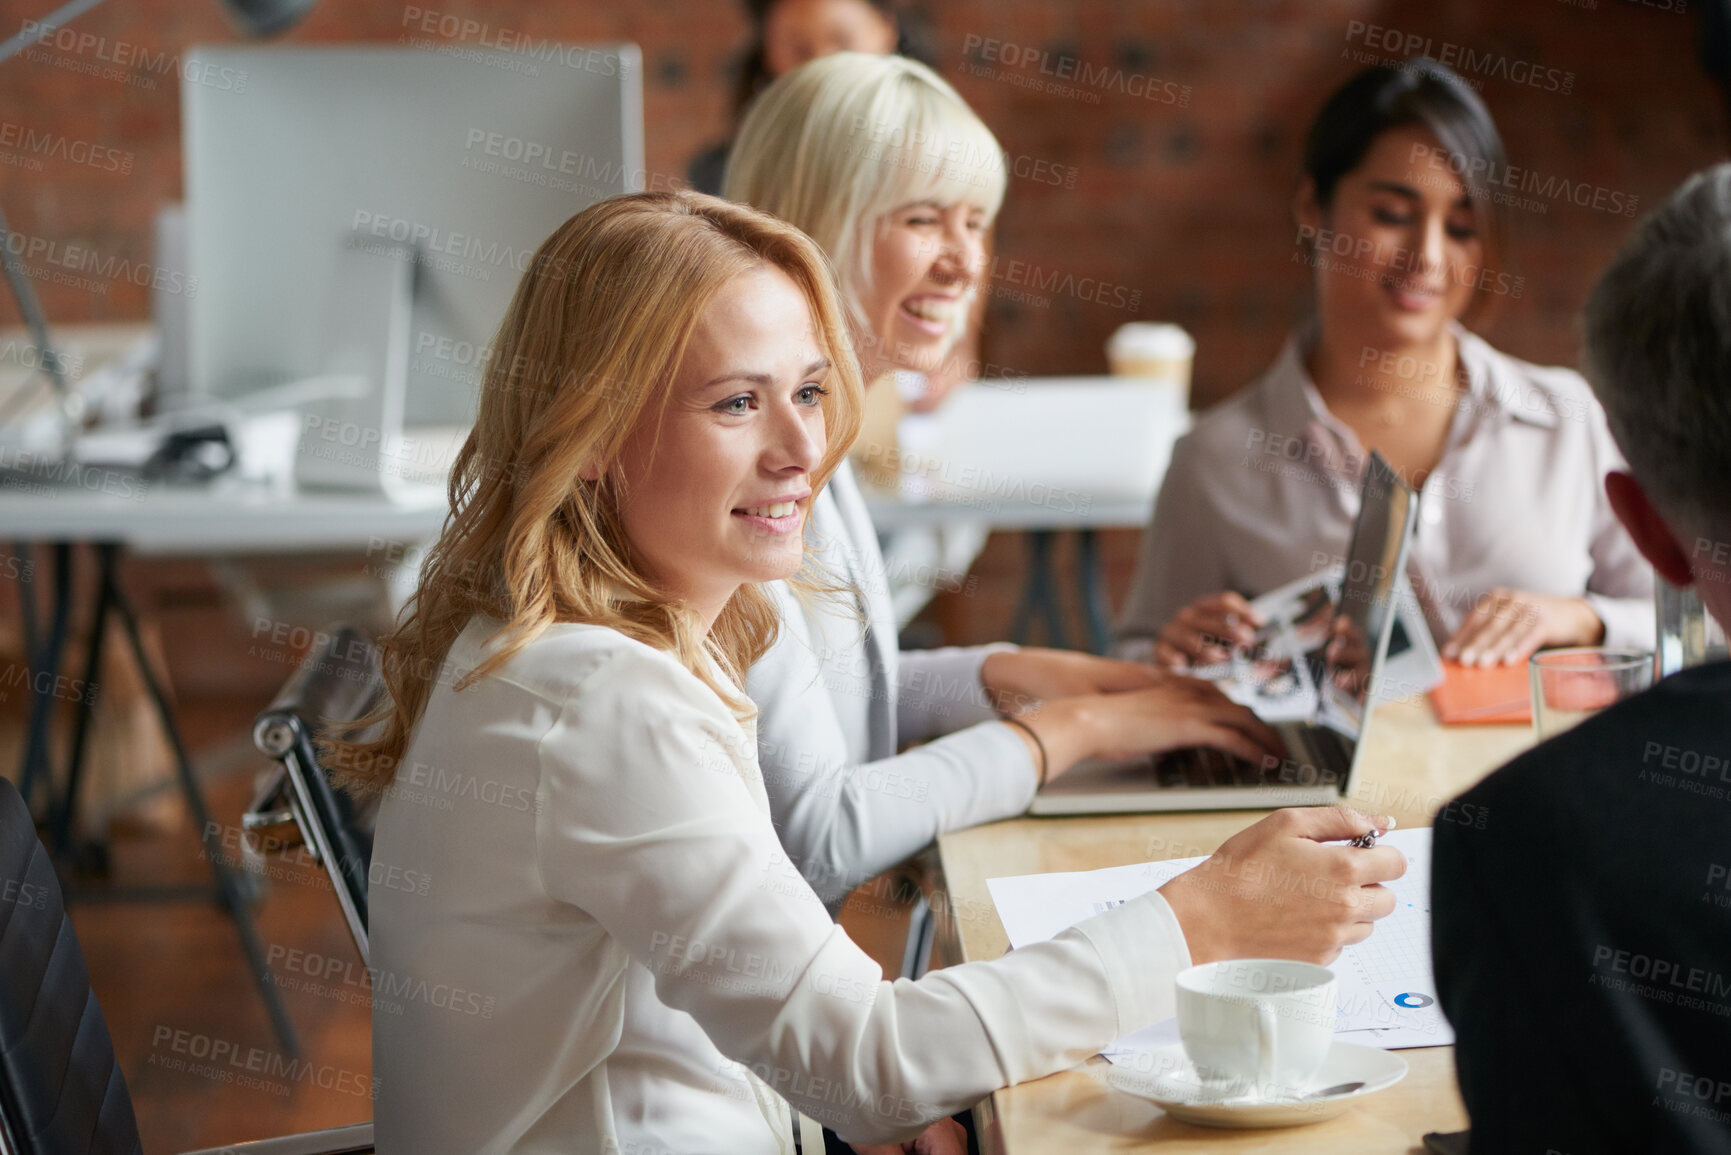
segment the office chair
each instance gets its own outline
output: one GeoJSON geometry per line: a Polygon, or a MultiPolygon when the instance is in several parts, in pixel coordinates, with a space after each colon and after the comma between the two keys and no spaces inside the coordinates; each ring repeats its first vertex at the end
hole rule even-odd
{"type": "MultiPolygon", "coordinates": [[[[104,1018],[90,985],[86,964],[47,851],[38,838],[28,809],[12,783],[0,778],[0,1151],[7,1155],[143,1155],[132,1106],[104,1018]]],[[[197,1155],[359,1155],[373,1150],[371,1123],[211,1150],[197,1155]]]]}
{"type": "Polygon", "coordinates": [[[384,685],[373,645],[362,631],[345,624],[328,630],[272,702],[255,720],[253,735],[256,748],[279,763],[268,775],[243,819],[243,828],[260,835],[271,850],[304,844],[330,875],[336,897],[363,963],[368,962],[368,873],[372,851],[372,824],[377,805],[361,805],[348,793],[335,789],[320,761],[315,739],[324,725],[349,723],[367,715],[384,698],[384,685]]]}

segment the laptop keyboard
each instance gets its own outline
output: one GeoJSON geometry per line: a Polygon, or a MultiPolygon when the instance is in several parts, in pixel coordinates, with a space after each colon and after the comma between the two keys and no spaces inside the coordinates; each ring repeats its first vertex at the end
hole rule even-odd
{"type": "Polygon", "coordinates": [[[1167,752],[1153,757],[1153,766],[1159,785],[1164,788],[1202,788],[1240,785],[1249,786],[1263,782],[1263,771],[1260,765],[1211,747],[1192,747],[1167,752]]]}
{"type": "Polygon", "coordinates": [[[1156,780],[1161,788],[1207,788],[1272,785],[1323,784],[1343,782],[1353,750],[1338,732],[1323,726],[1285,725],[1277,726],[1288,747],[1288,758],[1265,766],[1210,747],[1191,747],[1166,752],[1151,758],[1156,780]]]}

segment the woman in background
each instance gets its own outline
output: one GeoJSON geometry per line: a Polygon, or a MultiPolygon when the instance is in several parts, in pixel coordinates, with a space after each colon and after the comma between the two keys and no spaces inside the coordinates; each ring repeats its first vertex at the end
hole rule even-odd
{"type": "Polygon", "coordinates": [[[1571,369],[1538,367],[1501,353],[1460,323],[1499,294],[1519,295],[1522,283],[1501,266],[1501,220],[1489,188],[1471,183],[1473,175],[1506,171],[1503,146],[1485,105],[1456,74],[1432,60],[1366,69],[1333,94],[1310,129],[1294,211],[1315,272],[1315,317],[1291,336],[1277,361],[1260,380],[1205,413],[1176,447],[1141,552],[1133,589],[1118,628],[1118,653],[1176,667],[1225,660],[1227,645],[1249,645],[1259,620],[1246,600],[1325,567],[1344,556],[1357,506],[1358,481],[1370,450],[1379,451],[1422,498],[1409,575],[1444,657],[1479,666],[1519,662],[1541,647],[1599,643],[1651,647],[1653,575],[1605,501],[1601,481],[1621,461],[1587,383],[1571,369]]]}
{"type": "MultiPolygon", "coordinates": [[[[1336,809],[1279,812],[1227,842],[1217,857],[1159,889],[1006,957],[890,984],[785,865],[757,763],[741,676],[777,634],[766,586],[806,567],[805,521],[858,426],[861,384],[823,255],[798,231],[749,209],[688,192],[613,197],[576,215],[540,247],[507,312],[484,381],[477,421],[453,468],[450,516],[397,630],[380,644],[389,701],[377,738],[338,745],[336,762],[352,783],[381,792],[371,896],[376,1149],[383,1155],[682,1152],[776,1155],[823,1150],[817,1119],[849,1139],[955,1151],[953,1131],[927,1128],[997,1088],[1067,1068],[1119,1037],[1172,1014],[1176,971],[1211,958],[1270,956],[1328,961],[1394,906],[1384,881],[1405,869],[1398,850],[1322,846],[1388,824],[1336,809]],[[1291,877],[1328,878],[1330,886],[1292,891],[1291,877]]],[[[814,598],[835,592],[821,581],[803,583],[814,598]]]]}
{"type": "MultiPolygon", "coordinates": [[[[850,465],[844,462],[814,505],[810,528],[819,561],[862,592],[863,616],[777,588],[783,633],[747,675],[747,691],[759,708],[758,747],[773,810],[789,855],[828,903],[838,906],[849,890],[926,846],[941,832],[1022,813],[1039,785],[1082,758],[1208,743],[1257,761],[1279,746],[1271,730],[1209,685],[1130,663],[1052,650],[995,646],[899,652],[883,558],[850,465]],[[1045,702],[1016,726],[997,719],[1045,702]]],[[[745,120],[728,174],[727,194],[794,224],[824,248],[836,271],[868,388],[884,389],[896,371],[918,373],[942,362],[964,323],[985,262],[981,243],[1006,187],[1001,150],[992,134],[951,87],[922,65],[893,57],[840,54],[809,63],[767,89],[745,120]]]]}
{"type": "MultiPolygon", "coordinates": [[[[741,64],[732,111],[736,123],[759,93],[774,80],[813,59],[844,50],[879,55],[894,53],[932,64],[892,0],[745,0],[744,6],[751,25],[752,39],[741,64]]],[[[688,167],[691,186],[704,193],[721,194],[732,140],[717,144],[698,154],[688,167]]]]}

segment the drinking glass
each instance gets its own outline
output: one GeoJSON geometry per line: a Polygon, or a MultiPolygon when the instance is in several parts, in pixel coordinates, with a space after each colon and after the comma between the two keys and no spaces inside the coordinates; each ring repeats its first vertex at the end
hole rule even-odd
{"type": "Polygon", "coordinates": [[[1533,721],[1537,737],[1541,742],[1573,726],[1589,716],[1651,686],[1653,679],[1653,655],[1647,651],[1601,647],[1574,647],[1539,651],[1529,659],[1533,721]]]}

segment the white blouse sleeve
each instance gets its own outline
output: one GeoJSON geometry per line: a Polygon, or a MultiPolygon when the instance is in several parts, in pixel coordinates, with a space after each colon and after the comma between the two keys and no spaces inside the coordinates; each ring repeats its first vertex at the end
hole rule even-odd
{"type": "Polygon", "coordinates": [[[969,667],[914,677],[926,689],[949,688],[922,698],[925,718],[942,718],[944,729],[957,731],[904,753],[870,759],[869,741],[862,735],[852,744],[836,703],[847,692],[849,665],[825,666],[809,636],[799,603],[778,583],[771,588],[783,615],[782,632],[774,646],[747,672],[747,692],[758,707],[758,754],[773,821],[786,852],[827,905],[836,910],[851,890],[921,850],[943,833],[1020,814],[1027,809],[1036,788],[1035,762],[1018,734],[1001,721],[956,728],[967,679],[977,688],[979,665],[992,646],[959,652],[976,656],[969,667]]]}
{"type": "Polygon", "coordinates": [[[660,1000],[693,1016],[722,1053],[751,1067],[794,1106],[849,1121],[835,1129],[846,1140],[883,1143],[908,1138],[936,1119],[969,1106],[994,1089],[1072,1066],[1117,1037],[1173,1014],[1173,978],[1190,960],[1177,919],[1157,893],[1102,914],[1053,939],[995,960],[944,969],[917,981],[884,982],[879,968],[834,924],[809,886],[787,867],[773,827],[728,748],[741,739],[700,682],[662,656],[624,649],[571,692],[539,747],[542,809],[536,820],[535,863],[548,894],[584,910],[652,974],[660,1000]]]}
{"type": "Polygon", "coordinates": [[[982,682],[982,668],[987,657],[996,652],[1012,651],[1019,648],[1009,643],[994,643],[990,645],[899,651],[897,667],[897,738],[900,743],[921,742],[998,718],[997,712],[982,682]]]}

